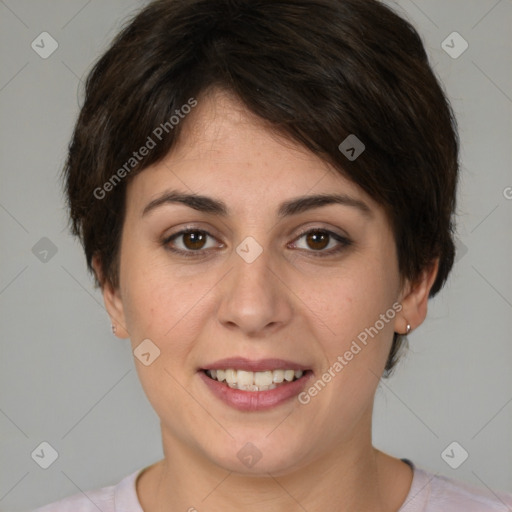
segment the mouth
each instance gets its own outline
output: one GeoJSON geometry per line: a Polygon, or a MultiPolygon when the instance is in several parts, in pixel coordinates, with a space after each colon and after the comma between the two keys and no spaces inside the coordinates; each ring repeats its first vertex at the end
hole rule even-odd
{"type": "Polygon", "coordinates": [[[261,371],[250,371],[239,369],[228,368],[224,369],[210,369],[202,370],[207,377],[224,385],[232,389],[251,392],[269,391],[300,379],[311,370],[278,369],[261,371]]]}
{"type": "Polygon", "coordinates": [[[252,412],[268,410],[290,401],[300,393],[314,374],[312,370],[300,364],[280,359],[250,360],[243,358],[228,358],[198,369],[198,374],[213,396],[232,408],[247,412],[252,412]]]}

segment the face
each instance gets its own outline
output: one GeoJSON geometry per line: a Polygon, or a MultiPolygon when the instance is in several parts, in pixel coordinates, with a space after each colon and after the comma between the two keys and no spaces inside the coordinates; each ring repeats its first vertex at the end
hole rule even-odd
{"type": "Polygon", "coordinates": [[[134,360],[144,389],[161,422],[164,445],[184,448],[205,462],[231,471],[281,474],[333,455],[349,446],[357,448],[370,439],[372,401],[392,343],[393,331],[404,331],[404,320],[396,305],[402,298],[394,239],[385,213],[370,197],[311,152],[273,133],[227,94],[218,92],[202,99],[187,119],[179,144],[164,160],[135,176],[127,188],[127,205],[120,252],[120,286],[106,302],[110,312],[127,328],[133,348],[144,347],[146,365],[134,360]],[[231,386],[212,379],[212,375],[230,380],[231,386]],[[253,467],[246,456],[262,457],[253,467]]]}

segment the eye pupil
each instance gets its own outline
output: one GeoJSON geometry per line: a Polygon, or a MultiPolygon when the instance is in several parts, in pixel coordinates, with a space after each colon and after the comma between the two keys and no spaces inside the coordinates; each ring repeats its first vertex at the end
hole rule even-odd
{"type": "Polygon", "coordinates": [[[206,239],[205,234],[197,231],[192,232],[183,233],[183,241],[185,246],[189,249],[195,250],[200,249],[204,246],[206,239]]]}
{"type": "Polygon", "coordinates": [[[319,250],[323,249],[328,246],[329,240],[329,234],[321,232],[312,232],[307,235],[307,242],[310,248],[315,250],[319,250]]]}

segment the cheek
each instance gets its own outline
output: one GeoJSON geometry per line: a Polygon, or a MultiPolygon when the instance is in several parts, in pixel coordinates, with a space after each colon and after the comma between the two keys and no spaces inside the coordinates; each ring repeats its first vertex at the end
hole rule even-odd
{"type": "Polygon", "coordinates": [[[310,319],[309,327],[318,343],[323,356],[323,371],[334,373],[332,390],[336,389],[336,396],[332,400],[339,401],[341,406],[355,400],[362,400],[362,394],[368,399],[381,375],[391,347],[396,312],[392,307],[396,299],[395,290],[398,280],[398,274],[393,268],[379,260],[370,265],[368,261],[358,265],[353,265],[345,271],[340,271],[326,279],[317,280],[314,288],[302,290],[301,296],[306,297],[304,313],[310,319]]]}
{"type": "Polygon", "coordinates": [[[133,252],[126,260],[123,293],[123,303],[128,330],[134,347],[144,339],[149,338],[161,349],[162,356],[171,355],[171,364],[186,359],[186,355],[191,349],[191,341],[198,338],[206,316],[213,314],[208,299],[208,292],[215,286],[216,278],[207,272],[186,276],[180,275],[179,270],[170,266],[162,257],[149,259],[141,253],[133,252]]]}
{"type": "MultiPolygon", "coordinates": [[[[368,268],[361,271],[352,268],[350,275],[328,280],[329,293],[321,293],[321,287],[317,288],[317,292],[310,295],[304,309],[310,321],[309,328],[317,344],[316,353],[322,354],[322,368],[309,387],[305,390],[311,400],[311,406],[318,418],[317,428],[322,429],[321,422],[328,418],[342,427],[350,430],[370,408],[390,350],[394,327],[393,319],[395,312],[392,308],[394,298],[387,281],[379,278],[379,272],[370,272],[368,268]],[[344,422],[339,421],[341,415],[344,422]],[[385,320],[381,319],[384,314],[385,320]]],[[[336,426],[333,431],[338,432],[336,426]]]]}
{"type": "Polygon", "coordinates": [[[304,286],[302,296],[307,298],[305,302],[309,309],[321,317],[326,328],[336,338],[345,339],[357,336],[358,333],[371,326],[391,307],[396,296],[393,291],[395,287],[392,283],[393,279],[389,279],[390,275],[389,268],[387,273],[375,265],[373,268],[366,266],[359,268],[352,266],[346,273],[340,272],[338,274],[315,280],[315,287],[304,286]]]}
{"type": "MultiPolygon", "coordinates": [[[[145,240],[143,233],[133,232],[129,230],[124,230],[122,240],[121,251],[120,280],[121,284],[123,307],[127,326],[133,344],[139,339],[158,335],[160,338],[163,328],[162,322],[170,323],[176,310],[172,305],[177,306],[181,304],[180,299],[183,295],[183,290],[173,286],[165,272],[164,263],[160,255],[160,250],[151,249],[147,241],[142,243],[138,240],[145,240]]],[[[128,217],[125,224],[129,224],[130,219],[128,217]]]]}
{"type": "Polygon", "coordinates": [[[166,268],[161,263],[137,265],[142,259],[133,257],[127,260],[123,301],[126,321],[130,334],[132,350],[136,349],[143,340],[150,339],[159,349],[159,355],[148,367],[135,360],[136,369],[141,383],[150,402],[161,418],[170,410],[182,407],[188,400],[182,387],[193,374],[189,370],[190,354],[194,346],[193,340],[199,337],[202,324],[198,319],[198,315],[204,314],[201,303],[201,296],[205,294],[206,285],[202,283],[182,283],[166,268]]]}
{"type": "Polygon", "coordinates": [[[148,273],[140,272],[138,276],[134,276],[126,287],[123,300],[128,327],[132,337],[147,337],[152,336],[156,339],[163,340],[180,328],[180,324],[186,319],[187,313],[192,309],[195,296],[194,287],[188,286],[182,286],[176,282],[170,281],[168,276],[161,275],[157,272],[148,273]]]}

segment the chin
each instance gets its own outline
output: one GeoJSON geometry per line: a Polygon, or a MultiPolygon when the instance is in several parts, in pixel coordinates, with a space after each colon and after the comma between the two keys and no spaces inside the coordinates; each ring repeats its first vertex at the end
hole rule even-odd
{"type": "MultiPolygon", "coordinates": [[[[262,476],[268,476],[268,472],[274,476],[287,474],[300,467],[300,462],[304,457],[304,443],[302,439],[294,439],[283,430],[284,436],[276,436],[272,440],[273,433],[266,437],[265,431],[259,429],[253,434],[246,430],[243,434],[235,435],[236,440],[223,447],[214,442],[209,445],[215,447],[215,453],[205,454],[213,463],[227,471],[245,475],[262,476]]],[[[272,433],[272,428],[267,431],[272,433]]]]}

